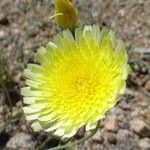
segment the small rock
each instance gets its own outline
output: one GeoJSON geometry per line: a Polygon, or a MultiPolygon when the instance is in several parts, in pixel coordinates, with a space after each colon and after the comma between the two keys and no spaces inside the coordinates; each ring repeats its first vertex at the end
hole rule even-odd
{"type": "Polygon", "coordinates": [[[111,115],[110,117],[109,115],[104,126],[104,129],[111,132],[117,132],[118,130],[118,121],[116,115],[111,115]]]}
{"type": "Polygon", "coordinates": [[[148,73],[148,69],[144,66],[141,68],[141,72],[144,74],[147,74],[148,73]]]}
{"type": "Polygon", "coordinates": [[[150,80],[148,81],[147,81],[145,85],[145,89],[148,91],[150,91],[150,80]]]}
{"type": "Polygon", "coordinates": [[[117,139],[115,135],[113,134],[109,134],[108,138],[107,139],[108,142],[112,144],[116,144],[117,143],[117,139]]]}
{"type": "Polygon", "coordinates": [[[0,31],[0,39],[3,39],[6,35],[4,31],[0,31]]]}
{"type": "Polygon", "coordinates": [[[145,139],[141,139],[139,143],[139,148],[140,146],[141,150],[150,150],[150,139],[148,138],[143,138],[145,139]]]}
{"type": "Polygon", "coordinates": [[[119,103],[119,107],[124,110],[130,110],[131,109],[129,104],[124,101],[122,101],[119,103]]]}
{"type": "Polygon", "coordinates": [[[125,13],[126,12],[122,9],[118,11],[119,15],[122,17],[124,17],[125,13]]]}
{"type": "Polygon", "coordinates": [[[130,132],[126,129],[119,129],[117,133],[117,140],[122,141],[126,139],[129,139],[130,135],[130,132]]]}
{"type": "Polygon", "coordinates": [[[3,112],[3,106],[0,106],[0,114],[4,113],[3,112]]]}
{"type": "Polygon", "coordinates": [[[98,132],[92,137],[93,142],[96,143],[102,144],[104,140],[100,131],[96,131],[98,132]]]}
{"type": "Polygon", "coordinates": [[[19,73],[15,76],[14,77],[14,81],[17,83],[19,83],[22,77],[22,73],[21,72],[19,73]]]}
{"type": "Polygon", "coordinates": [[[118,126],[119,124],[119,128],[124,129],[128,129],[129,127],[128,121],[126,119],[122,119],[124,120],[119,121],[118,126]]]}
{"type": "Polygon", "coordinates": [[[140,136],[145,137],[150,137],[150,129],[145,122],[137,118],[135,118],[135,119],[130,121],[130,126],[131,130],[132,130],[140,136]]]}
{"type": "Polygon", "coordinates": [[[17,107],[13,107],[12,116],[14,117],[18,115],[19,113],[18,108],[17,107]]]}
{"type": "Polygon", "coordinates": [[[89,149],[89,146],[87,150],[92,150],[90,149],[94,150],[100,150],[101,148],[99,144],[94,144],[90,146],[90,147],[89,149]]]}
{"type": "Polygon", "coordinates": [[[21,150],[25,149],[23,150],[28,149],[34,149],[35,145],[35,144],[32,140],[32,139],[31,135],[27,134],[22,132],[23,133],[18,133],[16,134],[12,137],[10,139],[7,143],[6,146],[6,148],[15,149],[23,149],[21,150]]]}
{"type": "Polygon", "coordinates": [[[144,0],[138,0],[139,5],[140,4],[144,4],[144,0]]]}
{"type": "Polygon", "coordinates": [[[26,131],[27,129],[26,125],[24,124],[23,123],[20,127],[20,128],[22,131],[26,131]]]}
{"type": "Polygon", "coordinates": [[[22,105],[22,101],[18,101],[16,104],[17,108],[18,108],[22,107],[23,103],[22,105]]]}
{"type": "Polygon", "coordinates": [[[2,13],[1,15],[0,13],[0,25],[4,25],[5,26],[9,24],[9,21],[7,16],[2,13]]]}

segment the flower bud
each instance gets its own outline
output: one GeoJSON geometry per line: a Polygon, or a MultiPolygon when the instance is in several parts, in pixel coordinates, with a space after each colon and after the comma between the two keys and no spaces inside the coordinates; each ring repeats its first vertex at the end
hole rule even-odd
{"type": "Polygon", "coordinates": [[[70,1],[71,0],[55,0],[55,19],[57,24],[62,30],[69,29],[72,31],[73,31],[76,26],[77,19],[77,15],[76,11],[74,7],[70,1]]]}

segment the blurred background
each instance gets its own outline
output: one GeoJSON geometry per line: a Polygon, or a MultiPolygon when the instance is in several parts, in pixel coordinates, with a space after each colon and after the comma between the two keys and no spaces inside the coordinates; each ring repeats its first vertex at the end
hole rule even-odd
{"type": "MultiPolygon", "coordinates": [[[[101,125],[97,133],[89,140],[75,147],[78,150],[150,150],[150,0],[79,0],[72,0],[78,12],[79,20],[78,24],[82,25],[89,24],[97,24],[101,27],[105,26],[113,29],[116,33],[117,38],[121,39],[126,42],[129,55],[129,62],[131,65],[133,71],[128,80],[126,94],[121,97],[116,107],[109,111],[106,118],[101,121],[101,125]]],[[[33,150],[39,147],[47,138],[49,134],[43,133],[34,133],[30,127],[30,124],[26,122],[24,115],[22,113],[22,98],[20,94],[20,88],[25,85],[25,80],[23,74],[23,70],[28,63],[34,62],[34,53],[40,46],[44,45],[48,42],[53,40],[53,37],[59,30],[53,20],[49,20],[48,17],[54,14],[54,5],[52,0],[0,0],[0,150],[9,150],[13,149],[22,150],[33,150]]],[[[44,149],[50,148],[58,145],[58,141],[55,138],[45,144],[44,149]]],[[[76,139],[80,139],[83,134],[80,130],[76,136],[76,139]]]]}

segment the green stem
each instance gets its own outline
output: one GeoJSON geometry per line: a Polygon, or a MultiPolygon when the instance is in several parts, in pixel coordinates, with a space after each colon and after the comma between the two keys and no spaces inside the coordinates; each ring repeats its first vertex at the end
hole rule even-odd
{"type": "Polygon", "coordinates": [[[4,91],[6,95],[8,102],[10,106],[12,112],[12,107],[13,107],[10,96],[6,87],[2,79],[0,83],[2,87],[2,88],[4,91]]]}
{"type": "Polygon", "coordinates": [[[52,139],[52,137],[50,136],[36,149],[39,150],[43,150],[45,145],[46,145],[48,141],[52,139]]]}
{"type": "Polygon", "coordinates": [[[87,136],[73,143],[69,143],[64,145],[61,145],[47,150],[58,150],[65,149],[69,147],[72,147],[87,140],[90,138],[98,131],[99,127],[99,123],[98,121],[97,127],[92,131],[90,132],[92,133],[87,136]]]}
{"type": "Polygon", "coordinates": [[[18,116],[11,117],[11,118],[5,121],[6,123],[5,124],[5,128],[10,124],[15,122],[15,121],[19,120],[21,114],[22,116],[22,113],[21,113],[19,114],[18,115],[18,116]]]}

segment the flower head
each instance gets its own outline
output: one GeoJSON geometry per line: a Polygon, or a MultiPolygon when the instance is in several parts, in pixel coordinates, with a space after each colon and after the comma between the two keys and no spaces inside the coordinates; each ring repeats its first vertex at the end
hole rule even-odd
{"type": "Polygon", "coordinates": [[[66,29],[70,29],[71,31],[76,27],[77,17],[76,11],[74,7],[70,1],[71,0],[55,0],[55,18],[56,22],[58,25],[62,30],[66,29]]]}
{"type": "Polygon", "coordinates": [[[48,132],[53,131],[55,135],[61,136],[65,138],[69,138],[75,134],[79,128],[85,125],[87,131],[96,127],[97,121],[104,117],[107,110],[114,106],[117,102],[118,96],[124,93],[126,83],[125,82],[129,73],[130,68],[127,63],[128,59],[124,43],[120,41],[115,41],[114,32],[106,29],[100,30],[98,26],[85,26],[83,31],[79,28],[75,30],[75,39],[69,30],[63,31],[63,35],[57,34],[54,39],[55,43],[50,43],[45,47],[40,48],[36,54],[36,58],[39,64],[29,64],[25,71],[27,88],[22,88],[22,94],[24,97],[24,103],[28,105],[24,107],[24,112],[28,120],[34,120],[32,126],[35,131],[44,130],[48,132]]]}

